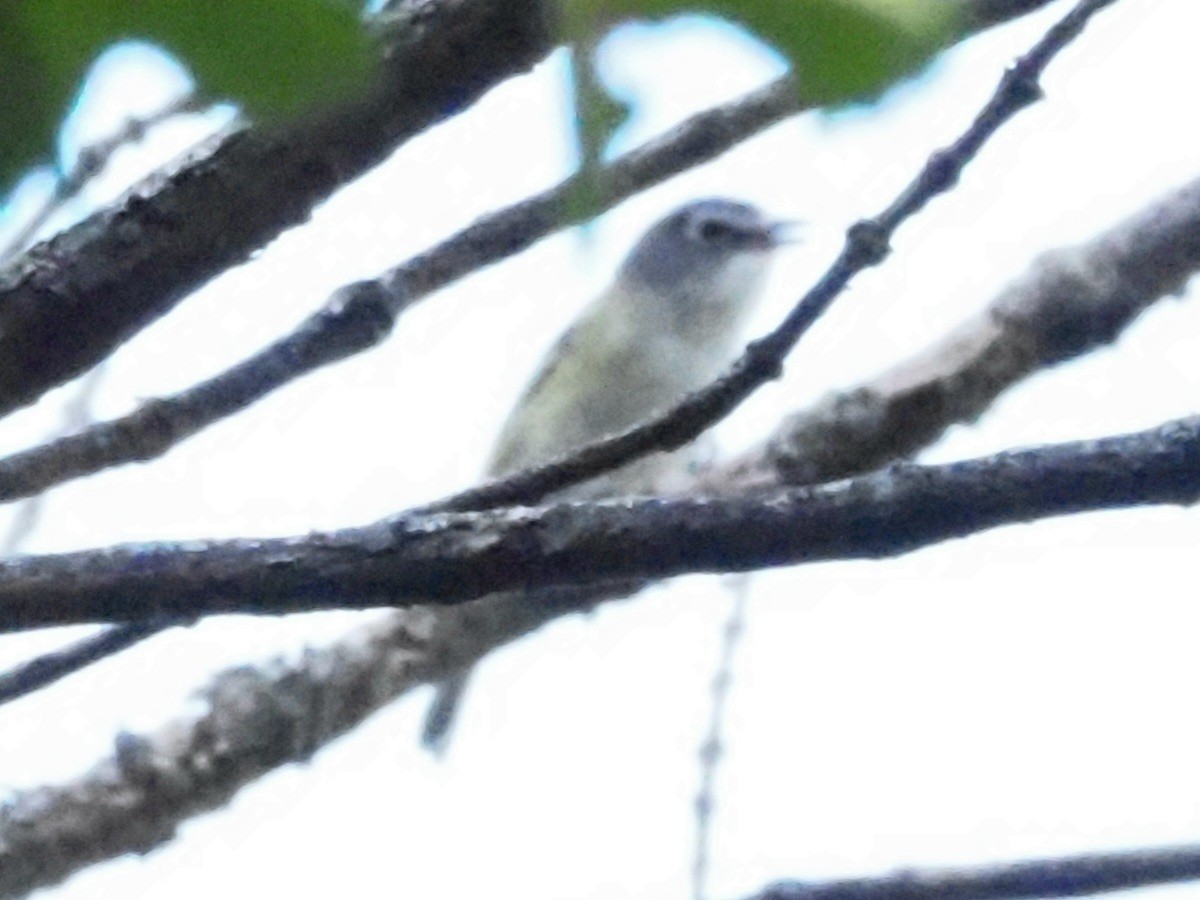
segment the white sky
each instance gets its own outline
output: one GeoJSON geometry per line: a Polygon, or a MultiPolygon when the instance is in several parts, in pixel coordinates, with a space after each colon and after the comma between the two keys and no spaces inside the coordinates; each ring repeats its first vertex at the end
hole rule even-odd
{"type": "MultiPolygon", "coordinates": [[[[810,878],[1200,839],[1195,633],[1200,624],[1186,566],[1200,533],[1196,512],[1158,509],[1075,517],[1000,530],[881,563],[823,564],[756,577],[747,632],[738,654],[717,807],[712,896],[743,896],[778,878],[810,878]]],[[[691,577],[553,627],[490,658],[472,687],[449,759],[437,765],[415,747],[426,692],[403,699],[305,765],[282,770],[241,794],[229,809],[188,823],[166,849],[88,870],[48,896],[59,898],[250,895],[454,898],[485,890],[499,897],[685,897],[699,745],[729,592],[718,578],[691,577]]],[[[29,551],[54,551],[133,540],[293,533],[363,523],[471,482],[501,417],[548,346],[654,216],[695,195],[728,194],[810,222],[810,242],[782,261],[756,328],[767,329],[832,257],[845,225],[884,206],[932,150],[957,134],[989,94],[1004,66],[1066,8],[1052,10],[966,43],[878,108],[788,121],[714,162],[620,206],[583,236],[563,233],[432,298],[406,316],[385,346],[290,386],[147,466],[129,467],[55,490],[29,551]]],[[[968,170],[961,186],[901,230],[888,263],[857,281],[790,359],[785,381],[766,388],[720,429],[728,448],[750,444],[784,413],[907,357],[985,304],[1041,250],[1085,239],[1197,174],[1194,48],[1200,12],[1190,0],[1125,0],[1103,14],[1045,75],[1046,100],[1008,125],[968,170]]],[[[96,413],[107,418],[221,370],[292,327],[345,281],[379,273],[484,213],[558,181],[572,166],[561,54],[504,85],[466,114],[413,141],[243,266],[219,278],[124,347],[111,363],[96,413]]],[[[330,613],[275,621],[227,618],[169,634],[35,697],[0,709],[0,787],[29,786],[70,776],[107,751],[117,729],[148,727],[177,711],[207,672],[334,638],[359,616],[330,613]]],[[[976,426],[956,428],[927,458],[950,459],[1019,446],[1137,429],[1197,411],[1199,306],[1190,300],[1159,304],[1110,349],[1036,378],[1003,398],[976,426]]],[[[696,21],[663,29],[627,28],[607,45],[603,66],[614,87],[636,93],[637,113],[619,141],[628,148],[690,113],[737,96],[779,72],[778,59],[732,31],[696,21]]],[[[105,68],[63,141],[67,151],[162,103],[183,77],[132,53],[105,68]]],[[[186,146],[203,126],[191,120],[122,155],[87,204],[113,197],[140,171],[186,146]]],[[[0,428],[0,453],[28,446],[53,428],[70,386],[0,428]]],[[[0,664],[10,664],[65,640],[63,631],[0,638],[0,664]]]]}

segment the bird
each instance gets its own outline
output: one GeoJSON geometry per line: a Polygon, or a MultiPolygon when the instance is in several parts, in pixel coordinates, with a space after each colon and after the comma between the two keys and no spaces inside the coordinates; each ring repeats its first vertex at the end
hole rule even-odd
{"type": "MultiPolygon", "coordinates": [[[[735,357],[746,322],[760,299],[776,248],[793,241],[797,222],[772,219],[749,203],[721,197],[691,201],[658,220],[632,248],[608,288],[592,301],[556,343],[501,429],[485,473],[500,478],[523,468],[549,462],[595,440],[625,430],[665,410],[721,374],[735,357]]],[[[691,444],[675,452],[653,454],[557,494],[550,499],[588,500],[620,495],[669,492],[695,464],[698,450],[691,444]]],[[[469,669],[439,684],[425,719],[421,740],[424,747],[439,757],[446,752],[455,716],[469,678],[469,669]]]]}

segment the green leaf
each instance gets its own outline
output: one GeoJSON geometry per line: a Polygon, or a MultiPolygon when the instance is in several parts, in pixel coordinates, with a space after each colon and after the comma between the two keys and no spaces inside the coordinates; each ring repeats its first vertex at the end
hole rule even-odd
{"type": "Polygon", "coordinates": [[[576,128],[582,155],[578,190],[567,200],[570,207],[586,207],[595,191],[594,178],[601,150],[618,124],[611,99],[606,102],[589,60],[604,26],[625,18],[660,19],[690,12],[708,13],[739,22],[789,56],[803,97],[812,104],[828,107],[871,97],[919,67],[960,31],[962,5],[941,0],[564,0],[562,22],[563,35],[577,47],[574,59],[576,128]]]}
{"type": "Polygon", "coordinates": [[[0,5],[0,96],[8,98],[0,107],[0,184],[5,184],[36,161],[51,156],[54,135],[78,91],[88,68],[105,47],[127,38],[153,42],[175,55],[194,74],[199,92],[235,101],[257,119],[278,119],[345,96],[364,83],[374,57],[369,36],[354,5],[343,0],[252,0],[192,2],[169,0],[10,0],[0,5]]]}
{"type": "MultiPolygon", "coordinates": [[[[827,106],[871,97],[918,68],[945,44],[960,26],[962,5],[941,0],[597,0],[570,0],[571,6],[587,2],[605,18],[662,18],[688,11],[709,13],[740,22],[788,56],[798,77],[800,90],[806,101],[827,106]]],[[[570,24],[579,14],[567,19],[570,24]]]]}
{"type": "Polygon", "coordinates": [[[593,47],[586,40],[576,47],[571,59],[575,130],[579,145],[579,171],[573,188],[568,191],[563,200],[568,220],[583,220],[587,218],[586,211],[594,206],[598,196],[597,176],[601,161],[601,153],[608,139],[620,124],[628,118],[629,108],[605,91],[595,71],[593,47]]]}

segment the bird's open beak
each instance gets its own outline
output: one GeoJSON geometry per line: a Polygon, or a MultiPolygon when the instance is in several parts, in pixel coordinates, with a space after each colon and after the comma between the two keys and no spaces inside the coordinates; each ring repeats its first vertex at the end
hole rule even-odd
{"type": "Polygon", "coordinates": [[[808,223],[803,220],[781,220],[768,225],[766,231],[768,240],[771,247],[776,247],[784,244],[797,243],[802,240],[808,223]]]}

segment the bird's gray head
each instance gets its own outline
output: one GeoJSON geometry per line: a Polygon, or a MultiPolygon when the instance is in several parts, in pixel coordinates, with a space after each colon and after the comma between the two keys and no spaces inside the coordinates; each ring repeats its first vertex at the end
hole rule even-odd
{"type": "MultiPolygon", "coordinates": [[[[657,291],[684,292],[691,295],[715,293],[721,295],[742,290],[738,285],[745,282],[745,293],[755,293],[768,264],[771,250],[787,240],[784,224],[772,222],[758,209],[745,203],[724,199],[706,199],[689,203],[670,214],[654,225],[632,250],[621,271],[622,278],[642,287],[657,291]]],[[[725,298],[713,295],[713,300],[725,298]]]]}

